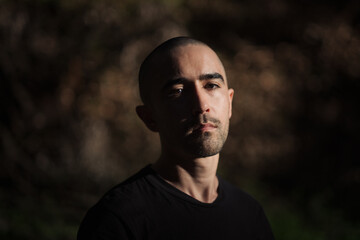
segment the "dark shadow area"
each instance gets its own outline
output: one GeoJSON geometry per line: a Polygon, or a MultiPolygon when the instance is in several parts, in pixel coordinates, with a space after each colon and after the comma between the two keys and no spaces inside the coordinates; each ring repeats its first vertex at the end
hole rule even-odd
{"type": "Polygon", "coordinates": [[[225,66],[231,87],[235,89],[234,103],[229,138],[221,156],[219,173],[259,199],[267,212],[277,240],[293,239],[355,240],[360,238],[359,213],[360,189],[359,146],[360,141],[358,96],[360,73],[360,8],[357,1],[291,1],[275,0],[237,1],[233,0],[197,1],[175,0],[139,1],[27,0],[0,0],[0,134],[0,239],[74,239],[78,226],[86,211],[106,191],[148,163],[156,160],[159,152],[158,136],[149,132],[135,114],[135,108],[140,102],[137,86],[137,72],[142,59],[159,43],[174,36],[187,35],[208,43],[218,52],[225,66]]]}

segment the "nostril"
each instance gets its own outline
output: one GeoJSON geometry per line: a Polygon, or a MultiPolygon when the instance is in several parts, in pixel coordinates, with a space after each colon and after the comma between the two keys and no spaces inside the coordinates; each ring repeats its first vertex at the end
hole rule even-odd
{"type": "Polygon", "coordinates": [[[202,114],[205,113],[209,113],[210,111],[210,109],[206,106],[197,106],[199,107],[195,107],[193,110],[193,114],[196,115],[202,114]]]}

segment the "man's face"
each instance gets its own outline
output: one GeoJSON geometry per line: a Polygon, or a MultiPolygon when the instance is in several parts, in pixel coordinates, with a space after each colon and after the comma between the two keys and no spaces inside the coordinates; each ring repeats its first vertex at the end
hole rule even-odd
{"type": "Polygon", "coordinates": [[[161,138],[162,150],[188,155],[194,157],[207,157],[219,153],[227,137],[229,125],[229,120],[231,116],[231,106],[233,94],[233,90],[228,88],[224,68],[216,54],[209,47],[202,45],[190,45],[174,48],[168,55],[162,57],[154,69],[153,83],[151,88],[152,110],[152,114],[161,138]]]}

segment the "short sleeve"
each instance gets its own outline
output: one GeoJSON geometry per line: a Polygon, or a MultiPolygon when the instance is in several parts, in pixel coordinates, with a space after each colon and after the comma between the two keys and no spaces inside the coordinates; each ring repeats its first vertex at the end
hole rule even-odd
{"type": "Polygon", "coordinates": [[[257,215],[255,229],[255,233],[254,233],[256,237],[254,238],[257,240],[274,240],[273,231],[272,233],[271,227],[262,208],[260,208],[257,215]]]}
{"type": "Polygon", "coordinates": [[[109,211],[105,209],[93,209],[95,208],[89,210],[81,224],[78,231],[77,240],[128,240],[133,239],[130,231],[122,221],[115,215],[109,211]]]}

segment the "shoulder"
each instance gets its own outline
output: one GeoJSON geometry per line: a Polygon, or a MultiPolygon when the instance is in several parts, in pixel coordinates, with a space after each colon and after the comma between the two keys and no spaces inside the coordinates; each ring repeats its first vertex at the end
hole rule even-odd
{"type": "Polygon", "coordinates": [[[124,212],[132,211],[137,209],[141,209],[146,202],[144,199],[146,199],[145,195],[150,192],[152,187],[149,177],[153,172],[149,166],[144,168],[134,175],[129,178],[123,182],[117,185],[107,192],[93,208],[97,208],[112,212],[116,214],[120,211],[126,211],[124,212]]]}
{"type": "Polygon", "coordinates": [[[228,181],[220,180],[224,197],[224,203],[226,204],[226,208],[229,209],[230,208],[233,216],[237,216],[236,221],[244,226],[249,226],[252,230],[252,234],[257,237],[254,239],[269,239],[274,240],[273,235],[268,221],[264,211],[262,207],[257,200],[254,199],[251,195],[247,193],[235,186],[227,182],[228,181]]]}
{"type": "Polygon", "coordinates": [[[261,210],[262,207],[254,197],[237,187],[223,179],[219,178],[220,186],[225,198],[227,203],[243,208],[257,212],[257,211],[261,210]]]}
{"type": "Polygon", "coordinates": [[[93,207],[89,209],[80,226],[78,233],[78,239],[95,239],[95,237],[93,236],[108,238],[103,236],[113,235],[115,239],[119,239],[114,236],[125,236],[121,239],[128,239],[124,237],[129,235],[136,219],[141,219],[144,213],[144,209],[147,209],[146,193],[143,189],[151,188],[151,184],[149,183],[147,178],[151,171],[150,167],[146,167],[123,182],[119,184],[106,193],[93,207]]]}

